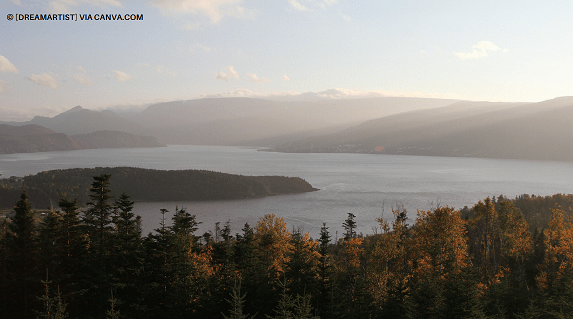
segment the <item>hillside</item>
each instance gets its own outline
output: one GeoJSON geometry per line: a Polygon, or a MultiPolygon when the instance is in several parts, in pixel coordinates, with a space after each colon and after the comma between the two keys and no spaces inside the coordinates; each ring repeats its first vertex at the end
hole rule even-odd
{"type": "Polygon", "coordinates": [[[453,100],[386,97],[343,100],[295,101],[274,101],[250,98],[209,98],[193,100],[169,102],[152,105],[140,112],[126,116],[127,119],[142,126],[148,127],[147,133],[168,144],[235,145],[260,145],[276,139],[281,140],[292,140],[287,136],[310,136],[307,132],[319,130],[328,130],[334,127],[348,127],[372,119],[411,110],[433,108],[453,104],[453,100]]]}
{"type": "MultiPolygon", "coordinates": [[[[26,189],[31,199],[38,208],[48,207],[52,203],[57,203],[61,194],[65,194],[69,198],[77,198],[80,205],[85,205],[89,200],[88,193],[94,177],[105,173],[111,175],[111,188],[114,196],[119,196],[124,190],[135,201],[201,201],[257,198],[274,195],[302,193],[316,190],[309,183],[298,177],[268,176],[246,176],[199,170],[177,170],[167,171],[126,167],[111,168],[73,169],[45,171],[34,175],[25,177],[22,188],[26,189]]],[[[0,188],[0,207],[12,207],[17,200],[21,192],[20,188],[0,188]]]]}
{"type": "Polygon", "coordinates": [[[15,126],[4,124],[0,124],[0,154],[25,153],[57,151],[65,151],[85,149],[112,148],[153,147],[161,147],[166,145],[158,142],[154,137],[135,135],[123,132],[115,131],[100,131],[88,134],[69,136],[63,133],[59,133],[39,125],[35,124],[31,124],[19,126],[15,126]]]}
{"type": "Polygon", "coordinates": [[[540,160],[573,161],[573,149],[567,146],[573,144],[573,130],[569,122],[573,117],[573,98],[564,97],[537,103],[520,103],[460,102],[441,108],[408,112],[365,122],[357,126],[333,134],[318,136],[280,145],[274,150],[286,152],[349,152],[395,154],[442,156],[459,156],[540,160]]]}
{"type": "Polygon", "coordinates": [[[106,112],[98,112],[85,109],[80,106],[77,106],[69,110],[51,118],[38,116],[34,117],[31,121],[20,124],[35,124],[40,125],[52,130],[69,135],[82,134],[87,134],[99,131],[109,130],[112,131],[121,131],[136,134],[144,134],[145,128],[137,124],[131,122],[110,111],[106,112]]]}

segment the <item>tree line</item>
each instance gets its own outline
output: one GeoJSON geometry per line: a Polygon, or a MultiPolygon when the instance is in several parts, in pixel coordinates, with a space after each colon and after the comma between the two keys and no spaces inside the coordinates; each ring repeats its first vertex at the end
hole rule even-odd
{"type": "Polygon", "coordinates": [[[267,214],[254,225],[245,224],[241,231],[233,234],[230,223],[216,225],[213,231],[197,234],[199,221],[184,208],[175,208],[171,226],[166,225],[166,209],[162,209],[160,227],[145,236],[141,233],[141,218],[133,213],[134,202],[125,192],[115,198],[111,196],[110,175],[103,174],[93,177],[86,210],[80,210],[76,199],[61,197],[57,208],[39,220],[25,191],[15,205],[12,218],[2,222],[0,236],[0,317],[5,318],[358,318],[563,318],[573,312],[573,225],[571,219],[571,207],[553,206],[548,223],[532,231],[528,220],[516,203],[524,207],[535,207],[539,202],[538,198],[522,196],[513,201],[502,197],[488,198],[462,210],[444,207],[418,212],[415,221],[409,221],[405,209],[395,209],[391,220],[377,219],[379,232],[366,236],[356,233],[355,215],[349,212],[344,224],[344,237],[334,242],[326,224],[322,226],[318,240],[299,230],[289,231],[283,218],[267,214]]]}

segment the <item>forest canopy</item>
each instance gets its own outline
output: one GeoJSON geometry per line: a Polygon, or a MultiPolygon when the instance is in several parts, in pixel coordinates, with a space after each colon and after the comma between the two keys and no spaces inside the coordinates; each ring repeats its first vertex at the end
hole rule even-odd
{"type": "Polygon", "coordinates": [[[393,220],[378,219],[378,233],[366,235],[356,233],[355,213],[350,212],[343,224],[345,235],[333,241],[327,224],[323,224],[319,238],[315,239],[299,230],[289,231],[283,219],[268,213],[254,225],[245,224],[239,232],[232,225],[217,223],[213,231],[197,234],[199,221],[184,208],[175,208],[171,226],[167,226],[164,209],[160,210],[161,222],[159,228],[146,236],[141,233],[141,218],[133,213],[134,202],[127,193],[112,197],[111,174],[93,176],[86,210],[80,210],[77,201],[63,196],[58,200],[58,208],[39,219],[25,190],[15,204],[13,217],[2,222],[0,230],[0,268],[3,279],[0,283],[0,315],[5,318],[387,318],[564,318],[573,312],[573,232],[571,195],[544,197],[522,196],[512,200],[501,197],[484,199],[471,208],[460,210],[444,207],[418,212],[412,221],[403,209],[393,211],[393,220]],[[531,218],[544,213],[545,206],[552,207],[544,225],[531,231],[531,218]]]}

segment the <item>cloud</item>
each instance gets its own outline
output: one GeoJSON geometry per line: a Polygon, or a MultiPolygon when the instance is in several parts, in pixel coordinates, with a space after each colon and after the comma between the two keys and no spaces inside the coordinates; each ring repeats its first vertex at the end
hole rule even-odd
{"type": "Polygon", "coordinates": [[[283,78],[284,81],[290,81],[290,78],[286,75],[284,75],[283,78]]]}
{"type": "Polygon", "coordinates": [[[4,92],[8,91],[12,89],[12,86],[5,82],[6,81],[0,80],[0,92],[4,92]]]}
{"type": "Polygon", "coordinates": [[[228,67],[229,75],[229,76],[234,78],[237,79],[239,78],[239,74],[234,70],[234,67],[230,66],[228,67]]]}
{"type": "Polygon", "coordinates": [[[88,72],[81,66],[79,64],[75,69],[80,72],[73,75],[67,75],[75,81],[81,84],[88,86],[93,86],[93,83],[86,73],[88,72]]]}
{"type": "MultiPolygon", "coordinates": [[[[486,41],[482,41],[477,44],[473,46],[472,52],[454,52],[454,54],[463,60],[470,59],[475,59],[484,57],[488,56],[488,52],[493,51],[497,51],[501,49],[498,46],[493,44],[492,42],[486,41]]],[[[503,52],[507,52],[507,49],[504,49],[503,52]]]]}
{"type": "Polygon", "coordinates": [[[33,82],[39,85],[54,89],[58,89],[57,88],[59,84],[54,78],[46,73],[43,73],[39,75],[32,74],[30,78],[29,79],[33,82]]]}
{"type": "Polygon", "coordinates": [[[228,81],[228,75],[223,71],[220,72],[216,75],[216,79],[219,80],[226,81],[224,82],[228,81]]]}
{"type": "Polygon", "coordinates": [[[100,8],[115,7],[124,7],[119,1],[115,0],[54,0],[49,3],[48,11],[55,13],[70,13],[72,8],[82,5],[86,5],[100,8]]]}
{"type": "Polygon", "coordinates": [[[293,8],[299,11],[314,11],[308,7],[310,6],[319,7],[319,8],[326,9],[327,7],[332,5],[338,2],[337,0],[323,0],[319,1],[313,0],[288,0],[288,1],[293,8]]]}
{"type": "Polygon", "coordinates": [[[289,0],[289,2],[293,8],[299,11],[309,11],[310,9],[300,3],[296,0],[289,0]]]}
{"type": "Polygon", "coordinates": [[[201,98],[214,98],[233,97],[260,97],[264,96],[263,94],[259,93],[253,92],[247,89],[237,89],[227,93],[211,94],[203,94],[198,97],[201,98]]]}
{"type": "Polygon", "coordinates": [[[155,69],[159,73],[163,73],[167,74],[171,76],[176,76],[178,75],[174,72],[168,69],[162,65],[161,65],[155,69]]]}
{"type": "Polygon", "coordinates": [[[132,77],[124,72],[116,70],[114,70],[115,76],[115,77],[118,81],[123,82],[128,80],[132,78],[132,77]]]}
{"type": "Polygon", "coordinates": [[[239,78],[239,74],[234,70],[234,67],[230,66],[226,69],[228,70],[223,70],[219,72],[216,76],[216,79],[219,80],[228,81],[228,79],[229,77],[237,79],[239,78]]]}
{"type": "Polygon", "coordinates": [[[277,92],[266,94],[251,91],[247,89],[239,89],[231,91],[227,93],[209,94],[200,95],[199,98],[241,97],[252,97],[265,98],[270,100],[283,101],[312,101],[321,100],[344,99],[377,98],[375,97],[408,97],[431,98],[456,98],[451,95],[446,94],[430,93],[410,92],[406,93],[402,92],[374,90],[366,91],[354,91],[349,89],[339,88],[332,88],[323,91],[302,93],[298,92],[277,92]]]}
{"type": "Polygon", "coordinates": [[[260,83],[266,83],[270,81],[269,79],[265,78],[260,79],[256,74],[250,73],[246,73],[246,75],[250,77],[253,82],[260,83]]]}
{"type": "Polygon", "coordinates": [[[201,14],[208,17],[214,24],[218,23],[223,17],[227,16],[239,18],[251,18],[255,16],[257,12],[256,10],[247,9],[239,4],[243,2],[240,0],[146,0],[152,5],[159,8],[166,13],[182,13],[201,14]]]}
{"type": "Polygon", "coordinates": [[[69,77],[73,78],[72,79],[81,84],[92,87],[93,85],[93,83],[90,78],[86,76],[87,75],[82,73],[78,73],[69,77]]]}
{"type": "Polygon", "coordinates": [[[1,55],[0,56],[0,72],[9,72],[17,74],[19,73],[19,71],[8,59],[1,55]]]}

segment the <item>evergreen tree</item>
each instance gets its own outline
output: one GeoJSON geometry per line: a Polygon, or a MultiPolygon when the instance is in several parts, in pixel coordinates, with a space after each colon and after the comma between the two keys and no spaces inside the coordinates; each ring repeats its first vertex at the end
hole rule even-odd
{"type": "Polygon", "coordinates": [[[234,255],[236,262],[236,269],[242,279],[242,287],[250,297],[245,303],[245,312],[252,313],[260,313],[263,315],[270,313],[274,306],[275,296],[274,286],[272,285],[273,279],[268,277],[268,261],[265,261],[257,246],[254,231],[247,222],[242,229],[243,235],[237,235],[237,240],[234,249],[234,255]]]}
{"type": "Polygon", "coordinates": [[[79,218],[79,208],[76,200],[67,200],[65,196],[62,196],[58,203],[61,210],[61,221],[60,234],[57,236],[58,240],[57,245],[59,248],[58,265],[61,270],[61,274],[58,280],[60,290],[64,299],[68,304],[67,310],[73,315],[76,311],[82,311],[82,309],[78,309],[73,301],[75,295],[79,293],[81,289],[80,286],[88,286],[79,284],[85,280],[84,272],[89,271],[81,266],[85,264],[85,259],[87,256],[87,241],[83,226],[79,218]]]}
{"type": "Polygon", "coordinates": [[[343,228],[345,229],[345,240],[347,240],[351,238],[356,238],[356,230],[357,226],[355,220],[354,220],[356,216],[352,213],[348,213],[348,217],[347,218],[343,224],[343,228]]]}
{"type": "Polygon", "coordinates": [[[230,316],[228,317],[223,314],[224,319],[254,319],[256,314],[252,316],[249,314],[243,314],[243,306],[245,302],[246,294],[241,294],[241,281],[239,280],[235,285],[232,290],[231,294],[231,300],[225,299],[231,305],[231,309],[229,311],[230,316]]]}
{"type": "Polygon", "coordinates": [[[47,272],[45,281],[42,280],[41,283],[44,284],[44,294],[37,298],[42,304],[42,311],[37,312],[39,318],[54,319],[64,319],[68,317],[68,314],[66,310],[67,304],[63,300],[59,288],[55,296],[51,295],[49,286],[52,282],[48,280],[48,274],[47,272]]]}
{"type": "Polygon", "coordinates": [[[132,211],[134,203],[124,191],[114,203],[113,220],[115,227],[113,237],[113,250],[110,258],[113,265],[113,286],[116,291],[116,295],[123,303],[118,308],[126,315],[132,317],[137,316],[137,310],[142,308],[142,296],[140,288],[138,284],[139,278],[142,274],[144,265],[143,246],[138,220],[132,211]]]}
{"type": "Polygon", "coordinates": [[[39,258],[38,262],[40,270],[49,270],[58,285],[62,275],[63,277],[61,266],[63,251],[60,245],[61,241],[60,239],[62,224],[62,217],[57,212],[50,210],[42,221],[39,226],[39,252],[38,256],[39,258]]]}
{"type": "Polygon", "coordinates": [[[110,175],[103,174],[103,175],[93,177],[94,181],[90,189],[90,195],[91,201],[87,203],[88,209],[84,212],[83,221],[88,237],[88,244],[89,249],[87,257],[82,266],[82,279],[83,283],[82,288],[87,289],[91,292],[91,298],[84,298],[87,294],[82,297],[80,308],[85,311],[84,316],[96,316],[105,312],[107,306],[108,292],[111,288],[113,273],[113,266],[110,256],[113,251],[112,228],[112,216],[113,208],[111,202],[110,175]]]}
{"type": "Polygon", "coordinates": [[[38,241],[37,229],[34,219],[34,213],[32,209],[32,205],[28,200],[28,194],[24,191],[20,197],[14,208],[14,215],[9,226],[9,232],[7,235],[7,244],[8,264],[10,275],[8,279],[10,286],[9,290],[11,293],[10,299],[5,306],[13,311],[14,317],[26,318],[30,318],[33,314],[31,310],[34,306],[36,302],[31,298],[37,290],[37,283],[41,282],[37,276],[37,263],[38,241]]]}
{"type": "Polygon", "coordinates": [[[325,223],[323,223],[320,232],[318,251],[320,255],[319,260],[319,269],[318,278],[319,286],[317,294],[317,311],[322,317],[327,318],[333,317],[333,302],[334,304],[333,295],[333,274],[334,272],[331,258],[329,254],[330,242],[331,236],[325,223]]]}
{"type": "Polygon", "coordinates": [[[90,195],[91,201],[87,203],[88,207],[87,211],[85,212],[83,222],[86,224],[90,238],[90,250],[100,259],[105,259],[106,250],[110,234],[112,229],[111,224],[113,219],[111,219],[113,208],[109,201],[111,198],[111,190],[109,189],[111,176],[104,174],[102,175],[93,177],[94,181],[90,189],[90,195]]]}

